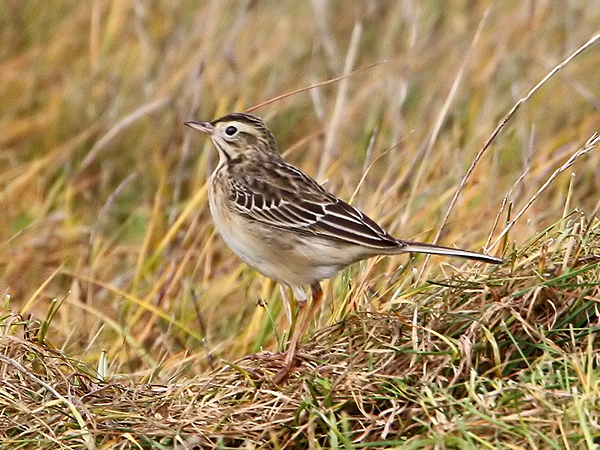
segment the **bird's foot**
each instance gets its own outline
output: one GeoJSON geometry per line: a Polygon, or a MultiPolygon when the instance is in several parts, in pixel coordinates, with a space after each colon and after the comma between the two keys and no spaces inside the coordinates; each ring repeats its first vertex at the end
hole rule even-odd
{"type": "Polygon", "coordinates": [[[276,384],[280,384],[286,380],[289,375],[296,365],[296,354],[292,355],[286,354],[286,356],[283,365],[273,378],[273,382],[276,384]]]}

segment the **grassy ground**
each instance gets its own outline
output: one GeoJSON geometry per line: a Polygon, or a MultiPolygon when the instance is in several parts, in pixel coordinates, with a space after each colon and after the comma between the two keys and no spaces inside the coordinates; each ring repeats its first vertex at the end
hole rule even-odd
{"type": "Polygon", "coordinates": [[[595,42],[562,67],[560,63],[600,32],[600,2],[331,1],[109,2],[54,1],[51,8],[37,2],[8,0],[0,11],[0,292],[4,295],[0,324],[0,448],[190,448],[208,446],[262,448],[320,447],[479,448],[596,448],[600,440],[599,298],[600,222],[595,218],[600,202],[600,153],[592,135],[600,129],[600,42],[595,42]],[[235,258],[215,234],[207,208],[206,181],[217,159],[208,141],[182,126],[189,119],[208,120],[359,69],[353,76],[287,97],[253,111],[267,120],[287,158],[400,237],[486,251],[507,257],[506,266],[490,267],[437,258],[399,256],[361,262],[325,284],[326,304],[300,349],[302,363],[282,387],[271,384],[289,328],[279,289],[235,258]],[[513,106],[520,105],[488,147],[483,146],[513,106]],[[561,68],[529,97],[526,93],[555,68],[561,68]],[[473,162],[477,163],[461,188],[461,181],[473,162]]]}

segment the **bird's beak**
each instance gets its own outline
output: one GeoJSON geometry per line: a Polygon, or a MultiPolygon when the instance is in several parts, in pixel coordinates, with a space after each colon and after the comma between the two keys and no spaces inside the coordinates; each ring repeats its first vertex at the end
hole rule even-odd
{"type": "Polygon", "coordinates": [[[211,123],[207,122],[206,122],[187,121],[189,122],[185,122],[185,125],[191,128],[199,131],[207,135],[212,135],[214,131],[214,127],[211,123]]]}

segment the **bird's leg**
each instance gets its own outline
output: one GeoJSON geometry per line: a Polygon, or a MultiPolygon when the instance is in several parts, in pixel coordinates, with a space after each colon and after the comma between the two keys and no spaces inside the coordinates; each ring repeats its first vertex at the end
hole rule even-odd
{"type": "Polygon", "coordinates": [[[298,341],[308,326],[315,310],[320,306],[323,295],[322,290],[319,283],[317,282],[311,285],[312,296],[310,305],[307,305],[306,301],[299,303],[299,309],[293,333],[287,351],[283,366],[275,376],[274,381],[277,384],[284,380],[288,375],[293,363],[296,353],[298,341]]]}

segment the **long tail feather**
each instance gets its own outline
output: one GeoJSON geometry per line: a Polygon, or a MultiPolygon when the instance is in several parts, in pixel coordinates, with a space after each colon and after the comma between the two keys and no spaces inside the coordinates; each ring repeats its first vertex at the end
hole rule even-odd
{"type": "Polygon", "coordinates": [[[504,262],[503,259],[489,255],[460,249],[441,246],[425,243],[406,241],[401,241],[404,245],[402,248],[402,252],[408,252],[432,254],[439,255],[452,256],[470,259],[492,264],[500,264],[504,262]]]}

